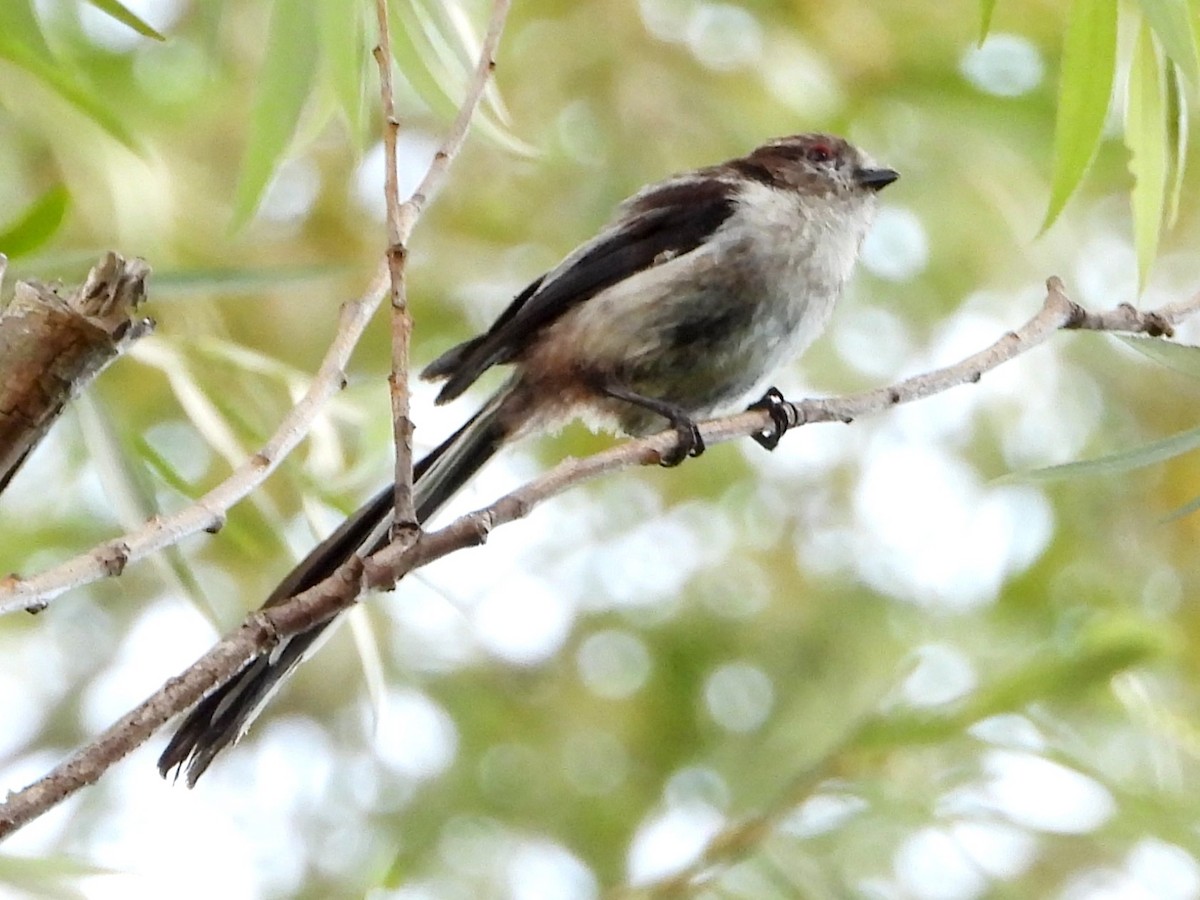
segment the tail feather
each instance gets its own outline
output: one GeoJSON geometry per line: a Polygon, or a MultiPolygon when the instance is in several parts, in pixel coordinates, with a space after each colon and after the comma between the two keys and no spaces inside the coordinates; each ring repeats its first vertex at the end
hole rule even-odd
{"type": "MultiPolygon", "coordinates": [[[[332,620],[282,641],[272,652],[249,661],[238,673],[207,696],[190,712],[170,741],[158,761],[159,771],[165,778],[171,770],[186,771],[187,786],[192,787],[220,751],[238,740],[288,675],[309,654],[332,620]]],[[[501,390],[479,413],[414,466],[414,500],[418,521],[425,522],[491,458],[513,432],[505,414],[509,390],[501,390]]],[[[394,489],[389,485],[356,511],[287,575],[265,600],[264,607],[275,606],[326,579],[353,554],[370,555],[386,545],[391,530],[394,489]]]]}

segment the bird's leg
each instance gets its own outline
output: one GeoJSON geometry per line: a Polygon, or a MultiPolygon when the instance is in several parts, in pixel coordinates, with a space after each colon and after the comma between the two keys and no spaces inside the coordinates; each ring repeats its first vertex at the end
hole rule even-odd
{"type": "Polygon", "coordinates": [[[687,456],[697,457],[705,451],[705,444],[696,422],[679,407],[664,401],[644,396],[615,384],[609,383],[601,386],[600,390],[609,397],[629,403],[651,411],[665,418],[678,434],[678,442],[672,449],[661,455],[660,464],[665,467],[677,466],[687,456]]]}

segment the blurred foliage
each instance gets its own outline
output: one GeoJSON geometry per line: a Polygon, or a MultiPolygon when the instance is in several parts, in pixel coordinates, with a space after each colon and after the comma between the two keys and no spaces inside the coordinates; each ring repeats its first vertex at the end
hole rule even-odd
{"type": "Polygon", "coordinates": [[[14,258],[31,253],[50,240],[62,224],[69,206],[70,196],[63,187],[57,186],[50,188],[38,198],[20,215],[19,219],[0,232],[0,244],[6,257],[14,258]]]}
{"type": "Polygon", "coordinates": [[[163,36],[123,4],[114,0],[86,0],[93,6],[132,29],[138,34],[158,40],[164,40],[163,36]]]}
{"type": "MultiPolygon", "coordinates": [[[[1173,222],[1183,186],[1187,145],[1187,105],[1183,95],[1200,89],[1200,66],[1193,15],[1187,0],[1142,0],[1133,16],[1137,35],[1129,62],[1122,123],[1133,177],[1133,229],[1138,258],[1140,283],[1144,284],[1154,260],[1168,207],[1173,222]],[[1168,169],[1174,168],[1175,178],[1168,179],[1168,169]]],[[[1055,148],[1055,168],[1044,228],[1055,221],[1086,174],[1100,146],[1118,72],[1118,5],[1110,0],[1075,0],[1071,7],[1062,56],[1055,148]]],[[[988,25],[990,5],[985,3],[984,31],[988,25]]]]}
{"type": "MultiPolygon", "coordinates": [[[[610,894],[722,897],[1200,896],[1200,856],[1190,786],[1200,774],[1200,629],[1194,505],[1200,492],[1194,349],[1067,333],[966,389],[851,426],[801,429],[769,456],[754,446],[721,446],[676,470],[629,473],[560,499],[361,608],[192,793],[158,780],[148,746],[83,795],[9,840],[0,881],[29,895],[582,898],[610,894]],[[997,480],[1003,475],[1124,453],[1136,464],[1061,480],[997,480]]],[[[418,228],[409,261],[417,363],[485,324],[518,289],[595,231],[622,198],[649,179],[744,152],[769,136],[818,128],[842,132],[904,175],[889,191],[855,283],[827,335],[779,385],[789,394],[842,392],[886,383],[972,353],[1034,313],[1050,273],[1086,306],[1183,300],[1200,283],[1200,222],[1186,122],[1198,89],[1195,8],[1181,0],[946,3],[666,0],[522,0],[513,6],[494,88],[447,185],[418,228]]],[[[64,420],[0,501],[0,571],[34,572],[109,537],[146,512],[187,504],[258,447],[303,389],[333,333],[338,303],[361,287],[384,246],[371,7],[342,0],[161,0],[155,3],[0,3],[0,222],[15,277],[78,277],[102,248],[150,259],[156,332],[98,381],[86,407],[64,420]]],[[[0,620],[0,768],[10,789],[27,783],[181,669],[263,597],[299,554],[388,476],[387,323],[378,322],[356,355],[348,389],[267,487],[233,510],[221,534],[191,538],[164,560],[59,599],[44,615],[0,620]]],[[[415,184],[455,109],[488,11],[484,0],[394,2],[403,184],[415,184]]],[[[458,506],[477,506],[551,462],[610,442],[576,426],[498,461],[458,506]]],[[[441,410],[416,386],[417,442],[430,447],[467,416],[466,404],[441,410]]]]}

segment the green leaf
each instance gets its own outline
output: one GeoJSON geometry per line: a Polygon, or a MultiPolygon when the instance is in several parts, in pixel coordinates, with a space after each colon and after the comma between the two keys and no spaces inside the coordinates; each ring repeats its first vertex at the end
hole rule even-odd
{"type": "Polygon", "coordinates": [[[86,0],[93,6],[142,35],[160,41],[165,41],[164,36],[127,8],[117,0],[86,0]]]}
{"type": "Polygon", "coordinates": [[[151,444],[142,435],[135,433],[128,437],[130,445],[147,470],[155,475],[165,484],[180,495],[191,501],[196,499],[200,492],[151,444]]]}
{"type": "Polygon", "coordinates": [[[13,225],[0,233],[0,252],[12,259],[29,254],[49,241],[61,226],[70,203],[70,196],[65,186],[57,185],[44,193],[30,206],[13,225]]]}
{"type": "Polygon", "coordinates": [[[389,25],[393,55],[405,79],[425,104],[435,113],[446,118],[454,114],[455,106],[453,98],[459,89],[459,80],[446,70],[431,45],[421,19],[407,0],[389,4],[389,25]]]}
{"type": "Polygon", "coordinates": [[[1166,224],[1168,228],[1173,227],[1178,217],[1185,176],[1189,133],[1189,108],[1183,83],[1183,76],[1178,65],[1172,65],[1167,82],[1168,90],[1167,128],[1174,145],[1173,162],[1173,176],[1168,201],[1166,224]]]}
{"type": "MultiPolygon", "coordinates": [[[[126,530],[133,530],[159,511],[154,491],[140,457],[134,449],[134,442],[142,440],[136,432],[125,430],[119,434],[114,424],[119,420],[96,395],[85,393],[74,401],[80,425],[106,497],[119,524],[126,530]]],[[[207,603],[201,587],[186,558],[176,544],[153,555],[153,564],[173,588],[185,594],[215,625],[220,619],[207,603]]]]}
{"type": "Polygon", "coordinates": [[[323,67],[325,77],[347,122],[351,133],[356,139],[362,136],[365,116],[365,60],[369,58],[365,33],[365,8],[361,0],[321,0],[318,6],[323,67]]]}
{"type": "Polygon", "coordinates": [[[1117,3],[1112,0],[1073,0],[1064,43],[1055,138],[1055,157],[1050,199],[1042,230],[1048,229],[1058,217],[1090,166],[1098,148],[1112,91],[1117,49],[1117,3]]]}
{"type": "Polygon", "coordinates": [[[1200,61],[1197,50],[1196,36],[1187,0],[1139,0],[1139,5],[1146,20],[1161,44],[1169,59],[1179,67],[1185,77],[1193,86],[1200,87],[1200,61]]]}
{"type": "Polygon", "coordinates": [[[1155,465],[1200,448],[1200,428],[1194,428],[1132,449],[1093,459],[1010,474],[996,480],[1001,483],[1010,482],[1043,482],[1095,476],[1111,476],[1155,465]]]}
{"type": "Polygon", "coordinates": [[[264,288],[301,284],[344,276],[353,271],[353,267],[344,263],[317,263],[312,265],[266,266],[258,268],[202,268],[154,272],[155,302],[200,293],[221,295],[262,292],[264,288]]]}
{"type": "Polygon", "coordinates": [[[317,31],[312,4],[306,0],[276,0],[268,30],[266,55],[259,79],[259,90],[250,126],[250,136],[235,197],[233,227],[237,228],[246,223],[253,214],[290,143],[312,86],[315,68],[313,63],[317,50],[317,31]]]}
{"type": "Polygon", "coordinates": [[[48,57],[50,53],[31,3],[26,0],[5,0],[0,5],[0,38],[24,48],[36,56],[48,57]]]}
{"type": "Polygon", "coordinates": [[[1158,338],[1120,336],[1120,340],[1133,349],[1153,360],[1176,371],[1194,378],[1200,379],[1200,346],[1183,344],[1158,338]]]}
{"type": "MultiPolygon", "coordinates": [[[[462,0],[455,2],[435,2],[430,4],[429,0],[420,0],[431,7],[431,12],[437,19],[439,30],[446,35],[459,66],[468,74],[474,71],[482,42],[482,38],[464,9],[462,0]]],[[[488,79],[485,85],[482,102],[479,113],[483,130],[509,149],[524,155],[537,155],[533,149],[516,138],[511,131],[511,118],[495,79],[488,79]]]]}
{"type": "MultiPolygon", "coordinates": [[[[469,56],[459,52],[439,30],[428,11],[410,0],[389,4],[389,19],[394,57],[404,78],[421,99],[433,112],[447,119],[454,115],[473,60],[466,65],[469,56]]],[[[472,127],[490,140],[516,154],[532,157],[537,155],[537,150],[517,137],[497,120],[505,117],[504,106],[492,82],[485,89],[485,108],[481,108],[472,127]]]]}
{"type": "Polygon", "coordinates": [[[980,8],[981,19],[979,41],[980,46],[984,42],[990,30],[992,20],[996,4],[996,0],[981,0],[980,8]]]}
{"type": "Polygon", "coordinates": [[[84,88],[72,80],[67,71],[45,53],[21,43],[19,37],[0,28],[0,59],[4,59],[24,70],[40,81],[114,138],[135,152],[139,152],[139,143],[120,120],[84,88]]]}
{"type": "Polygon", "coordinates": [[[1143,22],[1133,53],[1129,75],[1125,127],[1125,142],[1131,154],[1129,168],[1135,179],[1132,195],[1133,227],[1138,261],[1139,283],[1144,289],[1150,268],[1156,256],[1163,221],[1167,187],[1168,142],[1163,68],[1149,26],[1143,22]]]}

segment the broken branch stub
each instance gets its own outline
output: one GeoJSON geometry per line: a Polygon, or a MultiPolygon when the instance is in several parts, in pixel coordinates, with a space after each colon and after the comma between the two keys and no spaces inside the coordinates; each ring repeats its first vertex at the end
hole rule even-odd
{"type": "Polygon", "coordinates": [[[152,319],[135,317],[136,310],[145,298],[145,282],[151,268],[142,259],[127,260],[110,251],[92,268],[82,285],[72,291],[34,281],[19,282],[15,287],[13,298],[0,315],[0,491],[4,490],[31,451],[46,434],[70,399],[131,344],[154,327],[152,319]]]}

